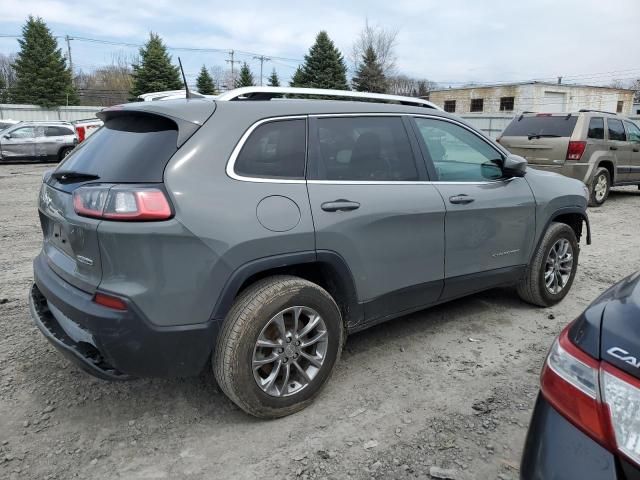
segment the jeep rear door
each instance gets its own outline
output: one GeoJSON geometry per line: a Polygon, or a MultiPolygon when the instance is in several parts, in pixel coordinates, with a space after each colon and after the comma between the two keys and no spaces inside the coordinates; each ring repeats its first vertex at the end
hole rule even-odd
{"type": "Polygon", "coordinates": [[[408,119],[398,115],[335,115],[310,117],[307,183],[314,224],[317,251],[333,251],[344,258],[352,273],[356,286],[359,302],[365,304],[365,316],[369,322],[436,302],[441,293],[444,274],[444,204],[436,188],[427,181],[425,162],[417,161],[418,147],[408,119]]]}
{"type": "Polygon", "coordinates": [[[448,299],[503,283],[511,283],[520,278],[529,261],[535,232],[535,202],[531,189],[524,178],[505,178],[502,172],[503,154],[485,139],[463,124],[447,119],[432,117],[414,117],[415,125],[428,168],[433,168],[437,181],[433,183],[442,196],[446,207],[445,232],[446,251],[445,260],[445,285],[442,299],[448,299]]]}
{"type": "Polygon", "coordinates": [[[630,181],[631,160],[632,148],[631,143],[627,141],[627,137],[622,120],[611,118],[607,118],[607,129],[609,150],[615,155],[616,161],[616,173],[614,183],[617,183],[630,181]]]}

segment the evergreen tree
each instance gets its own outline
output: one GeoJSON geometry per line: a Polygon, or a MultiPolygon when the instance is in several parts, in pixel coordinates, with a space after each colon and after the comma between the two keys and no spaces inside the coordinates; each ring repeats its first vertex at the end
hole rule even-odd
{"type": "Polygon", "coordinates": [[[298,66],[295,72],[290,81],[290,87],[308,87],[306,77],[302,66],[298,66]]]}
{"type": "Polygon", "coordinates": [[[269,86],[275,87],[279,87],[280,83],[279,78],[275,69],[276,68],[274,68],[269,78],[268,85],[269,86]]]}
{"type": "Polygon", "coordinates": [[[305,57],[305,61],[302,68],[303,72],[302,78],[299,79],[302,84],[294,86],[302,86],[312,88],[316,88],[348,90],[348,86],[346,76],[347,71],[343,56],[325,31],[320,31],[317,36],[314,45],[310,48],[309,52],[305,57]]]}
{"type": "Polygon", "coordinates": [[[172,65],[170,56],[160,37],[157,34],[151,33],[148,42],[139,50],[140,58],[140,64],[132,65],[133,69],[133,84],[130,93],[134,100],[140,94],[169,90],[175,90],[184,88],[183,82],[181,81],[178,67],[172,65]]]}
{"type": "Polygon", "coordinates": [[[78,101],[77,95],[72,83],[72,75],[54,37],[44,21],[40,18],[29,17],[22,29],[22,38],[18,40],[21,49],[13,65],[16,75],[16,82],[12,89],[11,95],[13,103],[35,104],[47,108],[65,105],[76,105],[78,101]]]}
{"type": "Polygon", "coordinates": [[[383,69],[377,58],[376,54],[373,47],[369,46],[365,51],[362,57],[362,61],[356,70],[356,74],[352,80],[352,84],[354,89],[362,92],[385,93],[387,88],[387,84],[383,69]]]}
{"type": "Polygon", "coordinates": [[[199,74],[196,80],[196,84],[198,92],[202,94],[211,95],[215,94],[215,88],[214,84],[213,79],[204,65],[203,65],[199,74]]]}
{"type": "Polygon", "coordinates": [[[253,75],[247,63],[244,62],[240,70],[239,78],[236,82],[236,88],[254,86],[255,84],[253,75]]]}

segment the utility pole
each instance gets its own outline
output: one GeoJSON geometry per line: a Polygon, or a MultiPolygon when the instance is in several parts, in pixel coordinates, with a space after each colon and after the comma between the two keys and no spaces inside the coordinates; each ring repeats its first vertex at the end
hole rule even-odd
{"type": "Polygon", "coordinates": [[[238,60],[234,60],[235,51],[230,49],[229,53],[230,59],[225,60],[226,62],[231,64],[231,72],[232,88],[235,88],[235,84],[234,65],[236,63],[242,63],[238,60]]]}
{"type": "Polygon", "coordinates": [[[254,56],[253,59],[257,59],[260,60],[260,86],[263,86],[263,62],[272,60],[268,57],[263,56],[265,55],[261,55],[259,56],[254,56]]]}
{"type": "Polygon", "coordinates": [[[66,35],[65,38],[67,46],[67,50],[69,65],[69,69],[71,73],[72,83],[74,78],[73,71],[73,66],[71,52],[71,46],[70,42],[73,38],[66,35]]]}

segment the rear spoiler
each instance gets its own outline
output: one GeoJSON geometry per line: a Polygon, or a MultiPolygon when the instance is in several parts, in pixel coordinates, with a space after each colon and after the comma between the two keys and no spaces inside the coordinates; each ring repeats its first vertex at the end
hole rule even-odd
{"type": "Polygon", "coordinates": [[[178,129],[178,134],[177,147],[180,148],[213,114],[216,108],[216,103],[208,100],[194,99],[186,100],[182,99],[173,101],[169,100],[160,102],[141,102],[118,105],[106,108],[96,114],[99,119],[106,122],[110,119],[120,116],[135,115],[157,115],[168,119],[174,122],[178,129]]]}

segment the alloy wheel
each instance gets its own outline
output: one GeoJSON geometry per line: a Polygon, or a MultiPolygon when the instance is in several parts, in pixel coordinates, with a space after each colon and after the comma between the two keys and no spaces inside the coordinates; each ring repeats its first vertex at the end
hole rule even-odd
{"type": "Polygon", "coordinates": [[[559,238],[553,245],[550,250],[546,260],[544,278],[546,289],[552,294],[558,294],[565,288],[571,277],[573,266],[573,250],[571,244],[567,238],[559,238]]]}
{"type": "Polygon", "coordinates": [[[252,367],[255,381],[262,391],[273,397],[284,397],[295,394],[309,385],[318,374],[326,358],[328,346],[328,333],[324,320],[314,309],[303,306],[294,306],[281,311],[271,318],[260,333],[255,344],[252,361],[252,367]]]}
{"type": "Polygon", "coordinates": [[[603,201],[607,192],[608,183],[606,176],[603,174],[598,177],[598,178],[594,186],[595,198],[598,203],[603,201]]]}

